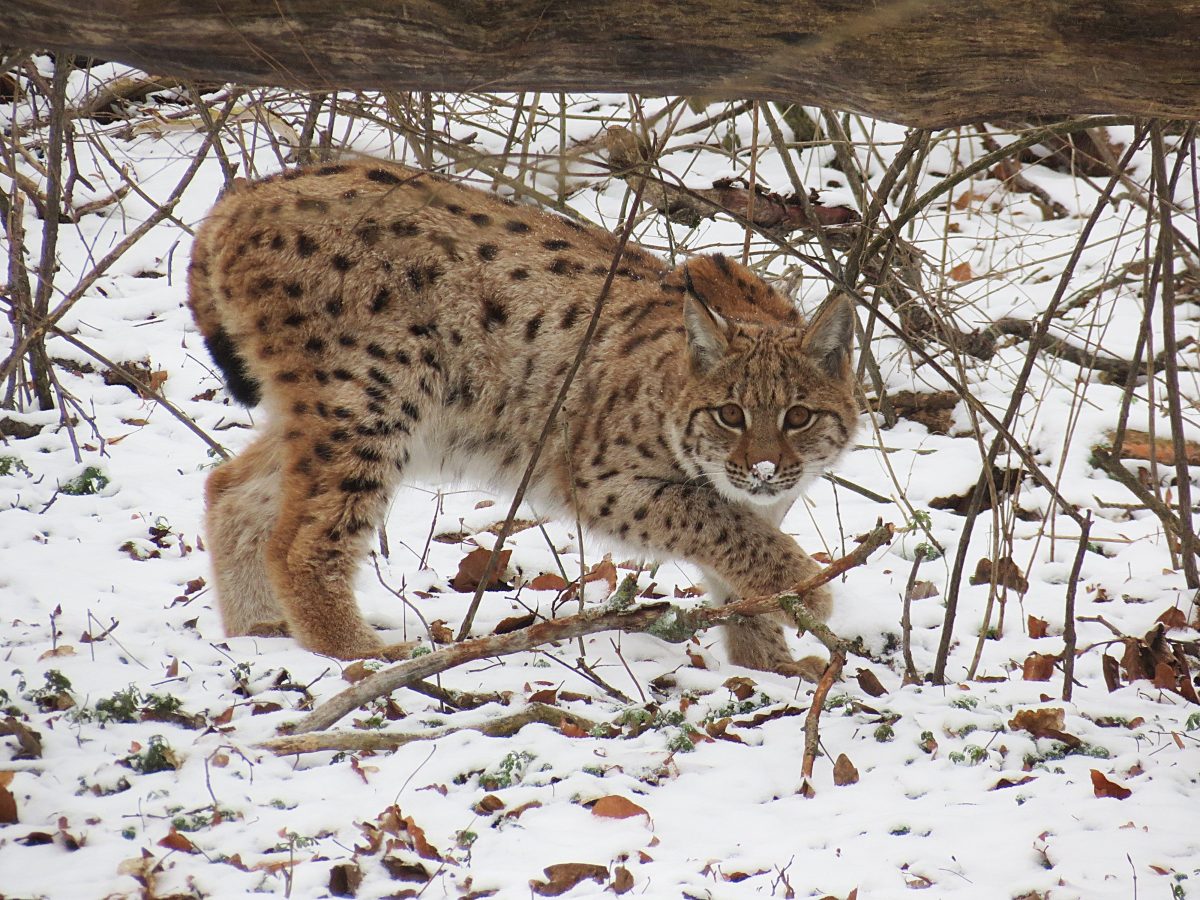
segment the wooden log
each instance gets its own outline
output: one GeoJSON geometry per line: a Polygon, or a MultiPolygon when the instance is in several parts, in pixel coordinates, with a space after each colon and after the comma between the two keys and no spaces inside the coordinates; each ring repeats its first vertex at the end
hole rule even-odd
{"type": "Polygon", "coordinates": [[[318,90],[369,89],[444,91],[600,91],[752,98],[832,106],[912,125],[936,127],[998,118],[1099,112],[1200,119],[1200,69],[1194,52],[1200,37],[1200,0],[993,0],[858,2],[850,0],[672,0],[575,0],[571,2],[464,0],[289,0],[280,4],[253,0],[8,0],[0,5],[0,46],[58,50],[129,63],[151,73],[318,90]]]}

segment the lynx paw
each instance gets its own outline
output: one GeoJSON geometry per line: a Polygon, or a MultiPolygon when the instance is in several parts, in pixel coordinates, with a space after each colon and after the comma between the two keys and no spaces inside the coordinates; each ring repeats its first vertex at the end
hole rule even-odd
{"type": "Polygon", "coordinates": [[[816,656],[808,656],[801,659],[778,664],[774,667],[774,671],[778,674],[790,677],[797,677],[805,681],[818,682],[827,668],[828,662],[820,657],[816,656]]]}
{"type": "Polygon", "coordinates": [[[285,621],[276,621],[272,622],[264,622],[256,623],[248,628],[245,632],[245,636],[258,637],[285,637],[290,636],[290,631],[289,627],[285,621]]]}

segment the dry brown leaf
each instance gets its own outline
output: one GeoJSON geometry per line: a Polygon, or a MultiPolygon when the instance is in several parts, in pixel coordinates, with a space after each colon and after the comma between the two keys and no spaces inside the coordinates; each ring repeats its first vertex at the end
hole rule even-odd
{"type": "Polygon", "coordinates": [[[351,898],[355,897],[363,879],[362,870],[356,862],[351,861],[334,865],[330,871],[328,889],[331,896],[351,898]]]}
{"type": "Polygon", "coordinates": [[[475,811],[482,815],[490,814],[504,809],[506,805],[502,799],[493,794],[487,794],[476,804],[475,811]]]}
{"type": "Polygon", "coordinates": [[[629,891],[634,885],[634,879],[630,871],[623,866],[618,866],[614,869],[611,887],[612,891],[617,895],[621,895],[629,891]]]}
{"type": "MultiPolygon", "coordinates": [[[[13,760],[24,759],[39,759],[42,755],[41,737],[39,733],[29,728],[14,717],[6,716],[0,723],[0,735],[10,735],[16,737],[20,747],[19,751],[12,756],[13,760]]],[[[0,786],[6,786],[8,782],[1,780],[0,786]]],[[[0,773],[0,779],[3,779],[4,775],[9,773],[0,773]]]]}
{"type": "Polygon", "coordinates": [[[545,867],[544,871],[547,881],[531,880],[530,886],[534,893],[540,896],[558,896],[570,890],[583,881],[589,879],[599,882],[608,881],[608,867],[586,863],[562,863],[545,867]]]}
{"type": "Polygon", "coordinates": [[[997,584],[1016,591],[1023,595],[1028,591],[1029,583],[1020,569],[1011,558],[1006,556],[1001,558],[995,565],[990,559],[985,557],[980,559],[974,574],[969,578],[969,583],[973,585],[988,584],[995,578],[997,584]]]}
{"type": "Polygon", "coordinates": [[[563,591],[568,585],[568,583],[561,575],[553,573],[542,573],[535,577],[528,583],[528,587],[533,590],[544,591],[563,591]]]}
{"type": "Polygon", "coordinates": [[[616,590],[618,578],[617,569],[610,556],[606,557],[594,566],[585,577],[585,582],[590,583],[595,581],[602,580],[606,582],[609,594],[616,590]]]}
{"type": "Polygon", "coordinates": [[[1042,682],[1049,681],[1053,674],[1058,657],[1053,654],[1043,654],[1035,652],[1030,654],[1022,665],[1023,679],[1027,681],[1035,681],[1042,682]]]}
{"type": "Polygon", "coordinates": [[[1171,607],[1163,612],[1155,621],[1162,624],[1167,629],[1185,629],[1189,627],[1186,614],[1182,610],[1177,607],[1171,607]]]}
{"type": "MultiPolygon", "coordinates": [[[[477,589],[483,577],[485,569],[492,554],[490,550],[480,547],[467,554],[461,561],[456,576],[450,580],[450,586],[456,591],[462,593],[471,593],[477,589]]],[[[511,550],[501,550],[491,581],[485,590],[506,590],[510,587],[502,580],[511,556],[511,550]]]]}
{"type": "Polygon", "coordinates": [[[742,676],[735,676],[728,679],[722,685],[727,689],[740,701],[745,701],[753,697],[756,690],[756,684],[752,679],[742,676]]]}
{"type": "Polygon", "coordinates": [[[422,828],[416,825],[412,817],[408,816],[403,818],[402,822],[409,836],[414,848],[421,857],[425,859],[441,861],[443,858],[437,849],[429,843],[422,828]]]}
{"type": "Polygon", "coordinates": [[[367,661],[363,660],[357,660],[346,665],[342,670],[341,675],[342,679],[352,684],[360,681],[372,674],[372,669],[367,665],[367,661]]]}
{"type": "Polygon", "coordinates": [[[1097,798],[1112,798],[1120,800],[1126,799],[1132,794],[1132,790],[1110,781],[1103,773],[1093,768],[1090,772],[1094,793],[1097,798]]]}
{"type": "Polygon", "coordinates": [[[1021,777],[1012,779],[1008,778],[1001,778],[990,790],[1000,790],[1026,784],[1036,780],[1034,776],[1030,775],[1025,775],[1021,777]]]}
{"type": "Polygon", "coordinates": [[[0,772],[0,778],[6,778],[0,785],[0,825],[16,824],[19,820],[15,796],[6,785],[11,782],[12,772],[0,772]]]}
{"type": "Polygon", "coordinates": [[[189,853],[195,853],[199,852],[192,842],[184,835],[178,832],[173,825],[166,836],[157,842],[157,845],[174,851],[189,853]]]}
{"type": "Polygon", "coordinates": [[[872,697],[879,697],[888,693],[887,689],[883,686],[875,674],[871,671],[867,669],[859,668],[856,674],[856,679],[861,689],[872,697]]]}
{"type": "Polygon", "coordinates": [[[500,621],[492,633],[498,635],[506,634],[529,626],[533,624],[536,618],[535,614],[531,613],[507,618],[500,621]]]}
{"type": "Polygon", "coordinates": [[[939,592],[938,588],[933,582],[924,580],[919,580],[913,583],[912,589],[907,596],[910,601],[914,601],[926,599],[938,596],[939,592]]]}
{"type": "Polygon", "coordinates": [[[392,878],[399,881],[424,883],[429,881],[431,876],[425,865],[417,861],[405,859],[399,856],[387,855],[380,860],[385,869],[392,878]]]}
{"type": "Polygon", "coordinates": [[[1022,710],[1016,713],[1009,723],[1010,727],[1028,732],[1036,738],[1048,738],[1061,741],[1073,749],[1082,745],[1082,740],[1062,730],[1065,722],[1065,711],[1061,708],[1042,708],[1031,710],[1022,710]]]}
{"type": "Polygon", "coordinates": [[[49,658],[55,658],[69,656],[74,656],[76,652],[72,645],[59,645],[40,654],[38,658],[39,661],[49,658]]]}
{"type": "Polygon", "coordinates": [[[540,690],[533,693],[528,698],[530,703],[541,703],[549,705],[556,705],[558,697],[558,690],[554,688],[540,690]]]}
{"type": "Polygon", "coordinates": [[[1030,614],[1027,617],[1027,629],[1030,638],[1039,639],[1046,637],[1048,632],[1048,624],[1045,620],[1030,614]]]}
{"type": "Polygon", "coordinates": [[[597,800],[591,807],[592,814],[600,817],[622,819],[638,816],[645,816],[648,823],[650,819],[649,813],[642,807],[620,795],[608,795],[597,800]]]}
{"type": "Polygon", "coordinates": [[[956,265],[949,270],[948,275],[952,280],[961,282],[969,280],[974,276],[969,262],[965,261],[956,265]]]}
{"type": "Polygon", "coordinates": [[[859,779],[859,773],[857,769],[843,752],[838,757],[834,764],[833,773],[834,784],[837,786],[844,786],[858,783],[859,779]]]}
{"type": "Polygon", "coordinates": [[[430,636],[435,643],[442,644],[454,643],[454,635],[451,629],[447,625],[445,620],[438,619],[431,622],[429,625],[430,636]]]}

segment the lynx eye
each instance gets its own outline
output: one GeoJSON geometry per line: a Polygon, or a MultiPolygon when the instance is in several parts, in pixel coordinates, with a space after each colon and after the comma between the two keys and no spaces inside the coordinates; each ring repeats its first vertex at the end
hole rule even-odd
{"type": "Polygon", "coordinates": [[[746,424],[745,414],[742,408],[738,405],[734,403],[726,403],[718,408],[716,411],[717,416],[721,424],[730,429],[743,429],[746,424]]]}
{"type": "Polygon", "coordinates": [[[783,423],[784,429],[791,431],[804,429],[812,423],[813,419],[811,412],[803,406],[793,406],[787,410],[784,416],[783,423]]]}

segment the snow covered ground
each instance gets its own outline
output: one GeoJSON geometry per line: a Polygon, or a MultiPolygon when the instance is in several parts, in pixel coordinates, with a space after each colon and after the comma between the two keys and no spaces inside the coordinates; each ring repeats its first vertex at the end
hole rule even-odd
{"type": "MultiPolygon", "coordinates": [[[[1163,622],[1166,638],[1195,647],[1198,615],[1158,519],[1089,461],[1090,450],[1115,423],[1122,388],[1053,355],[1041,356],[1014,431],[1069,500],[1095,519],[1077,587],[1078,647],[1073,701],[1062,702],[1062,667],[1037,682],[1038,655],[1062,652],[1065,597],[1079,529],[1030,478],[977,526],[967,562],[1010,555],[1029,589],[1001,589],[980,644],[990,584],[963,585],[946,686],[902,683],[901,609],[917,540],[911,532],[835,584],[839,605],[830,626],[844,637],[862,636],[875,660],[852,658],[825,705],[812,797],[802,794],[803,721],[814,686],[728,665],[716,630],[687,648],[642,636],[598,634],[584,640],[586,664],[622,701],[580,672],[575,642],[451,670],[441,685],[496,698],[464,712],[408,690],[361,710],[341,727],[444,735],[376,755],[323,752],[280,758],[255,746],[347,686],[341,663],[306,652],[289,639],[224,638],[214,608],[201,526],[203,480],[216,461],[208,446],[160,405],[105,377],[105,365],[58,338],[49,341],[71,426],[57,412],[0,410],[0,416],[41,430],[0,446],[0,898],[323,896],[522,897],[564,889],[574,898],[621,892],[650,897],[847,897],[1072,898],[1200,897],[1200,706],[1120,668],[1120,688],[1108,690],[1103,660],[1139,653],[1138,640],[1163,622]],[[533,724],[504,739],[469,729],[520,709],[534,694],[601,726],[594,735],[533,724]],[[857,770],[857,783],[834,785],[833,762],[843,753],[857,770]],[[874,697],[854,675],[869,670],[887,692],[874,697]]],[[[253,416],[227,399],[184,304],[190,234],[224,184],[220,162],[210,154],[173,210],[85,292],[59,325],[111,361],[147,361],[168,400],[234,453],[248,442],[253,416]]],[[[1101,184],[1030,164],[1021,172],[1070,213],[1047,221],[1031,198],[984,174],[950,192],[913,226],[932,286],[966,331],[1007,315],[1030,320],[1046,306],[1101,184]]],[[[903,418],[888,431],[866,424],[837,474],[889,502],[819,481],[784,524],[808,550],[839,557],[881,517],[904,529],[918,510],[948,554],[918,569],[932,596],[912,600],[911,656],[922,674],[934,666],[949,570],[964,517],[931,502],[968,491],[980,471],[980,447],[962,403],[946,436],[903,418]]],[[[387,525],[390,554],[362,572],[359,598],[371,621],[401,637],[423,638],[422,619],[458,627],[470,598],[448,585],[467,551],[490,544],[510,500],[467,485],[406,485],[387,525]]],[[[139,109],[135,125],[79,122],[77,203],[113,192],[123,165],[142,189],[61,228],[57,288],[65,292],[167,197],[203,142],[198,119],[165,115],[187,107],[164,104],[157,119],[139,109]]],[[[527,583],[540,573],[579,572],[579,542],[572,523],[552,522],[511,537],[510,590],[487,593],[473,632],[486,635],[507,617],[574,612],[527,583]]],[[[1130,358],[1141,319],[1140,278],[1136,273],[1055,320],[1053,335],[1130,358]]],[[[746,115],[673,140],[663,165],[691,187],[745,172],[752,124],[746,115]],[[734,142],[738,157],[686,148],[734,142]]],[[[1067,296],[1141,258],[1144,215],[1127,191],[1099,220],[1067,296]]],[[[242,173],[278,170],[279,123],[248,111],[227,128],[224,148],[242,173]]],[[[640,230],[642,243],[667,255],[669,244],[740,254],[744,231],[726,220],[688,229],[651,216],[640,230]]],[[[1002,341],[995,357],[960,372],[980,400],[1002,413],[1029,344],[1002,341]]],[[[625,187],[574,164],[570,204],[592,220],[613,225],[625,187]]],[[[894,336],[873,342],[889,390],[946,389],[894,336]]],[[[922,190],[986,151],[966,132],[941,137],[916,186],[922,190]]],[[[621,99],[574,100],[569,144],[631,120],[621,99]]],[[[855,202],[827,147],[804,153],[800,176],[830,204],[855,202]]],[[[403,156],[383,130],[346,117],[332,139],[362,152],[403,156]]],[[[875,184],[904,136],[900,127],[870,122],[876,151],[855,147],[875,184]]],[[[1200,439],[1196,345],[1181,352],[1186,437],[1200,439]]],[[[1160,384],[1151,402],[1139,385],[1130,427],[1169,432],[1160,384]]],[[[638,582],[668,595],[697,581],[695,572],[669,561],[638,582]]],[[[757,179],[782,193],[791,187],[779,157],[767,148],[757,160],[757,179]]],[[[459,111],[480,121],[474,147],[497,151],[506,133],[464,100],[459,111]]],[[[1176,306],[1178,338],[1198,335],[1196,296],[1176,306]]],[[[1195,198],[1183,176],[1181,233],[1196,235],[1195,198]]],[[[35,266],[42,223],[26,205],[27,263],[35,266]]],[[[107,69],[73,75],[75,97],[114,73],[107,69]]],[[[808,305],[824,295],[825,283],[809,275],[799,285],[808,305]]],[[[559,138],[545,127],[532,146],[555,154],[559,138]]],[[[1130,173],[1144,182],[1151,157],[1141,150],[1130,173]]],[[[537,185],[553,196],[557,169],[548,165],[537,185]]],[[[684,112],[681,129],[714,114],[684,112]]],[[[602,558],[585,537],[585,566],[602,558]]],[[[1129,143],[1132,129],[1112,129],[1114,143],[1129,143]]],[[[603,599],[602,579],[589,585],[588,600],[603,599]]],[[[446,139],[471,137],[455,122],[446,139]]],[[[283,119],[304,112],[280,101],[283,119]]]]}

